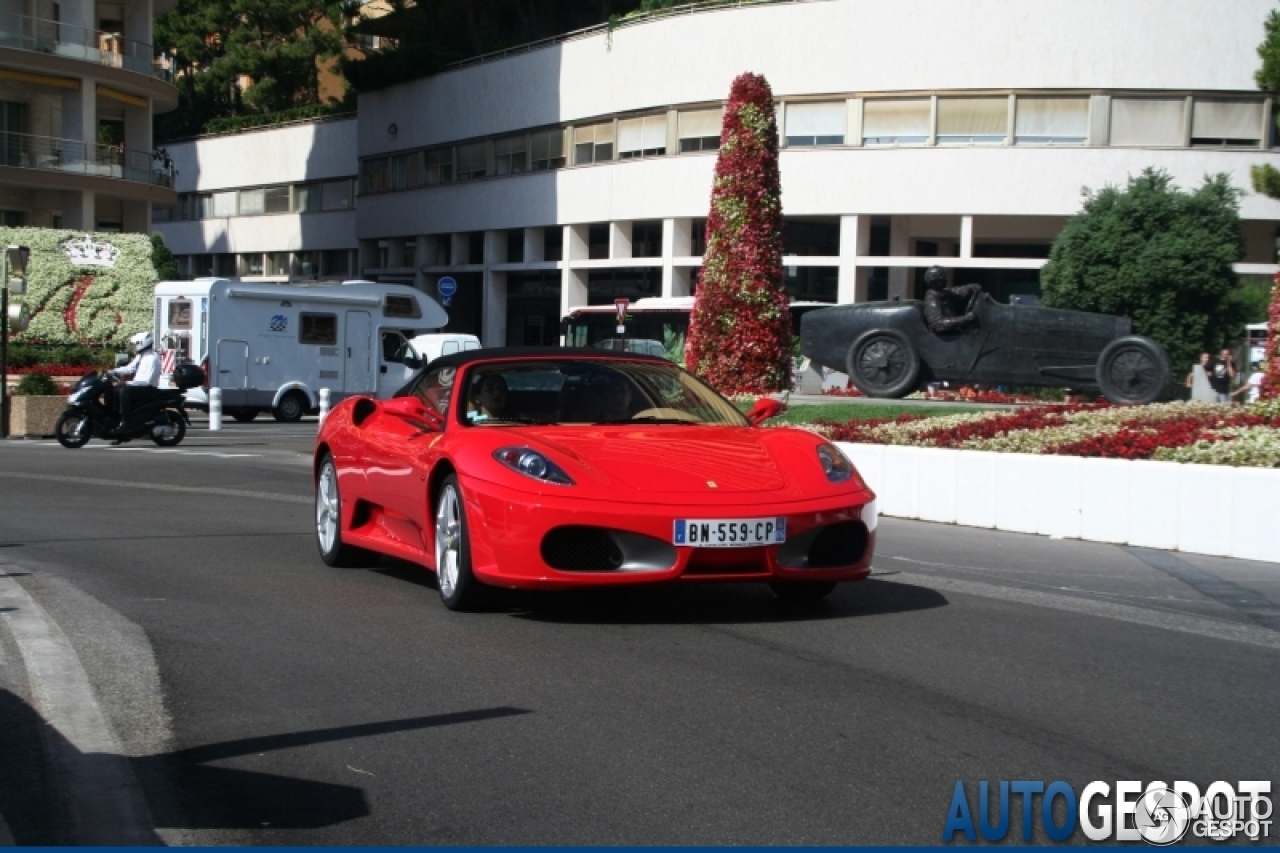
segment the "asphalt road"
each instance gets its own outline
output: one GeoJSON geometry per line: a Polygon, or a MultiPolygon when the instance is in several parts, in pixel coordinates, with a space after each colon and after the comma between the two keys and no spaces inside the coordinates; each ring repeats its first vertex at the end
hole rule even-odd
{"type": "Polygon", "coordinates": [[[331,569],[320,563],[313,540],[308,453],[316,425],[264,422],[193,433],[172,452],[138,444],[67,451],[49,442],[0,441],[0,829],[22,843],[311,844],[848,844],[939,842],[955,781],[1004,780],[1193,780],[1274,779],[1280,750],[1280,566],[890,520],[883,520],[873,579],[841,588],[822,606],[788,610],[751,585],[668,587],[626,592],[508,595],[493,613],[453,615],[441,606],[428,571],[392,561],[368,570],[331,569]]]}

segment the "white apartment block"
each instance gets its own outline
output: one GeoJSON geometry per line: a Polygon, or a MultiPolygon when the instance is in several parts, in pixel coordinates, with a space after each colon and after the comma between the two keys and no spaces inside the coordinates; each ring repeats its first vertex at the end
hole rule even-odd
{"type": "Polygon", "coordinates": [[[1272,98],[1252,82],[1270,0],[1044,0],[1021,4],[1002,0],[809,0],[685,12],[469,63],[439,75],[361,97],[358,118],[173,145],[181,202],[156,224],[191,272],[293,280],[326,276],[325,253],[349,252],[349,271],[371,279],[410,282],[432,293],[443,275],[458,282],[450,328],[481,333],[486,345],[555,343],[559,318],[573,308],[628,297],[689,295],[696,286],[723,105],[734,76],[748,70],[766,75],[775,93],[780,131],[787,284],[797,299],[843,302],[916,296],[923,268],[939,263],[965,281],[981,281],[998,299],[1034,298],[1051,242],[1081,205],[1081,188],[1123,184],[1146,167],[1162,168],[1189,190],[1211,173],[1226,172],[1241,190],[1246,253],[1241,273],[1274,274],[1280,203],[1250,191],[1249,168],[1258,162],[1278,164],[1272,98]],[[354,209],[325,208],[330,183],[355,178],[354,209]]]}

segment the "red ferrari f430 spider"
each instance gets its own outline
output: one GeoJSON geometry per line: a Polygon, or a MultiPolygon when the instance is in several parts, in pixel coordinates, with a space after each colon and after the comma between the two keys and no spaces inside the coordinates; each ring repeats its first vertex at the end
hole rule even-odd
{"type": "Polygon", "coordinates": [[[435,570],[441,599],[450,610],[474,609],[492,587],[537,589],[698,581],[767,582],[783,600],[817,600],[829,594],[838,582],[864,579],[870,572],[877,523],[876,498],[838,448],[809,430],[760,425],[781,411],[781,404],[765,398],[747,415],[699,380],[665,359],[627,352],[551,348],[475,350],[437,358],[393,399],[350,398],[333,408],[319,431],[314,456],[316,527],[321,558],[330,565],[354,565],[385,553],[435,570]]]}

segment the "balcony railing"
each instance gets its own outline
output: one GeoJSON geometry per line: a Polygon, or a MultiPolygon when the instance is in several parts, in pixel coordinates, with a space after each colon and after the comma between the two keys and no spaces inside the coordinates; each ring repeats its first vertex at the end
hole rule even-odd
{"type": "Polygon", "coordinates": [[[116,146],[25,134],[0,132],[0,165],[97,176],[148,183],[172,189],[176,172],[172,164],[162,154],[126,149],[116,146]]]}
{"type": "Polygon", "coordinates": [[[42,52],[147,74],[172,83],[174,63],[171,56],[155,51],[151,45],[126,38],[119,34],[83,28],[52,20],[5,12],[0,14],[0,46],[42,52]]]}

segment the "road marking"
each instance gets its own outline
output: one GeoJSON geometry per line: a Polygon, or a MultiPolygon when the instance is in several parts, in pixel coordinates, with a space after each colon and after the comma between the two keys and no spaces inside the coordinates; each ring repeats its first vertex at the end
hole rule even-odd
{"type": "Polygon", "coordinates": [[[59,482],[83,485],[93,485],[120,488],[131,488],[157,492],[168,492],[241,497],[280,502],[310,505],[314,502],[314,497],[221,488],[181,486],[148,482],[132,482],[93,478],[40,474],[29,474],[6,472],[0,472],[0,478],[6,478],[50,482],[59,482]]]}
{"type": "Polygon", "coordinates": [[[65,634],[14,577],[0,576],[0,618],[7,625],[26,665],[35,710],[59,736],[48,739],[71,823],[71,843],[78,845],[139,845],[156,843],[152,819],[135,775],[99,705],[84,668],[65,634]]]}
{"type": "Polygon", "coordinates": [[[1253,625],[1227,622],[1201,617],[1142,608],[1134,606],[983,583],[903,571],[890,579],[942,591],[948,591],[1090,615],[1141,625],[1276,649],[1280,649],[1280,633],[1253,625]]]}

